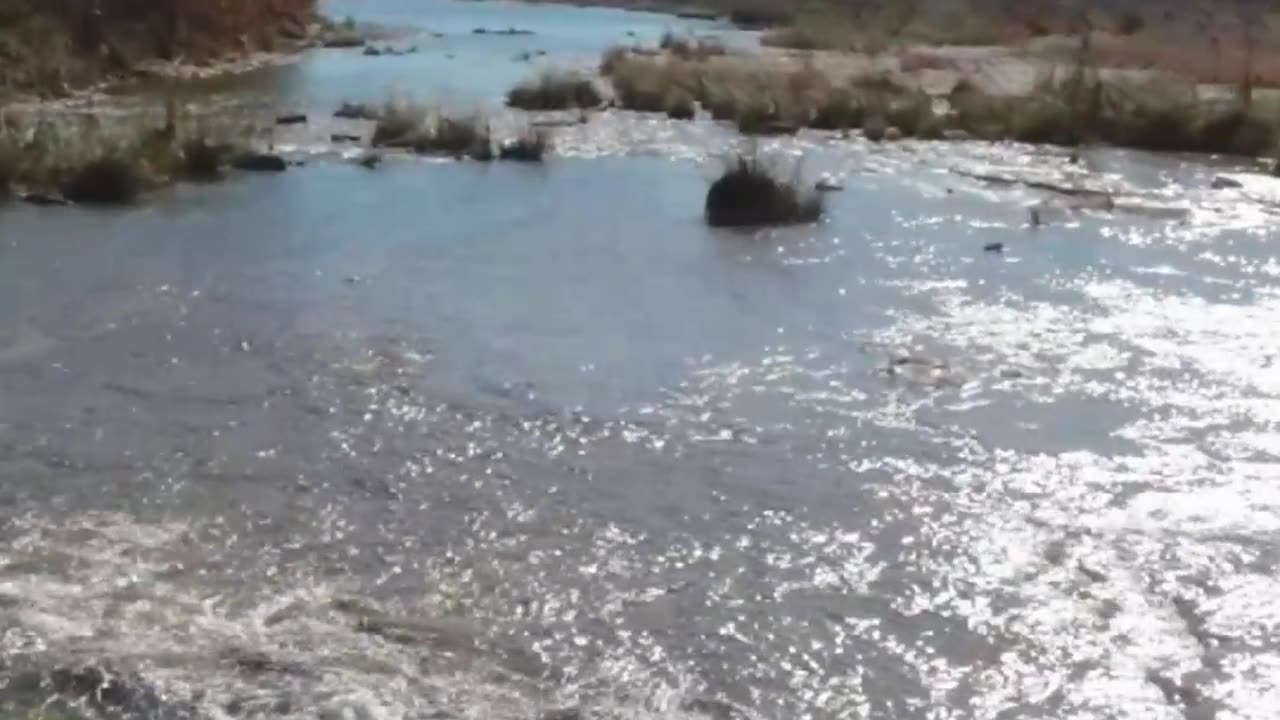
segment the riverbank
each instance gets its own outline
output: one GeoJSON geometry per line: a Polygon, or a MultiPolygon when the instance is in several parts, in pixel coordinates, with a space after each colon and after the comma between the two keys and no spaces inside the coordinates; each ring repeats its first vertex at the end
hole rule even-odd
{"type": "Polygon", "coordinates": [[[791,134],[802,128],[846,131],[861,130],[872,139],[900,138],[1009,140],[1069,146],[1097,142],[1145,150],[1275,157],[1280,139],[1280,126],[1275,119],[1280,98],[1274,91],[1246,84],[1203,84],[1193,75],[1112,66],[1086,43],[1070,44],[1070,38],[1047,38],[1030,51],[1026,48],[913,45],[871,50],[797,50],[768,47],[752,52],[728,50],[710,38],[668,36],[658,47],[615,47],[602,58],[600,68],[613,88],[618,107],[643,112],[662,112],[674,119],[692,119],[694,103],[716,120],[732,122],[745,135],[791,134]]]}
{"type": "Polygon", "coordinates": [[[226,72],[264,63],[264,59],[290,53],[340,35],[356,37],[355,28],[327,24],[317,13],[315,0],[279,0],[273,3],[225,2],[216,13],[168,0],[141,10],[123,2],[103,2],[97,7],[72,7],[28,0],[0,0],[0,105],[21,97],[64,98],[77,92],[142,76],[167,75],[186,76],[209,72],[226,72]]]}

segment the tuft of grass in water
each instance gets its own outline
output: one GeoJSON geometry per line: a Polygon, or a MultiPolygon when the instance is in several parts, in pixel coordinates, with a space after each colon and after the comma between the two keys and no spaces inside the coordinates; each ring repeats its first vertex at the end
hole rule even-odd
{"type": "Polygon", "coordinates": [[[387,100],[378,114],[377,123],[371,141],[374,146],[409,146],[425,125],[427,113],[424,107],[408,102],[387,100]]]}
{"type": "Polygon", "coordinates": [[[515,138],[503,144],[499,150],[499,159],[512,161],[529,162],[541,162],[550,148],[551,142],[548,132],[538,129],[530,128],[524,130],[515,138]]]}
{"type": "Polygon", "coordinates": [[[468,116],[460,117],[440,116],[426,131],[418,133],[411,147],[417,152],[425,154],[437,153],[458,157],[471,157],[483,160],[492,158],[492,141],[488,123],[480,116],[468,116]]]}
{"type": "Polygon", "coordinates": [[[861,127],[865,116],[865,106],[847,87],[831,91],[820,101],[808,123],[809,127],[821,130],[843,130],[861,127]]]}
{"type": "Polygon", "coordinates": [[[696,103],[700,103],[715,119],[735,122],[746,132],[774,132],[802,126],[808,121],[829,84],[814,68],[778,65],[741,57],[688,60],[669,54],[654,56],[629,52],[611,56],[606,64],[613,70],[609,76],[618,104],[623,108],[638,111],[667,113],[676,117],[689,117],[696,103]]]}
{"type": "Polygon", "coordinates": [[[786,178],[757,154],[737,154],[729,159],[724,172],[710,187],[706,198],[705,215],[707,223],[714,227],[746,227],[810,223],[819,220],[823,211],[823,201],[821,195],[811,189],[802,187],[796,177],[786,178]]]}
{"type": "Polygon", "coordinates": [[[379,114],[379,119],[371,141],[375,147],[388,147],[408,149],[421,154],[436,154],[485,160],[493,159],[492,137],[487,120],[479,115],[456,116],[434,115],[425,107],[409,102],[387,101],[379,114]]]}
{"type": "Polygon", "coordinates": [[[519,109],[539,111],[544,110],[589,109],[600,106],[605,100],[591,78],[580,73],[567,71],[547,71],[535,77],[525,80],[509,91],[507,97],[508,106],[519,109]]]}
{"type": "Polygon", "coordinates": [[[740,133],[747,135],[773,135],[794,134],[798,129],[798,125],[789,121],[782,109],[772,102],[759,102],[745,107],[740,110],[736,120],[736,125],[740,133]]]}
{"type": "Polygon", "coordinates": [[[890,100],[885,111],[885,120],[891,127],[896,127],[906,136],[920,136],[923,132],[931,135],[936,124],[932,107],[932,98],[922,91],[916,91],[890,100]]]}

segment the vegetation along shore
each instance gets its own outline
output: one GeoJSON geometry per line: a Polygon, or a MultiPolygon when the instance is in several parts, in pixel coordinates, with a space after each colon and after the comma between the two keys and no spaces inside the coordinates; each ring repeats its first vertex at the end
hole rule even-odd
{"type": "MultiPolygon", "coordinates": [[[[1209,15],[1187,8],[1153,11],[1142,5],[1072,6],[1052,2],[1020,4],[1014,9],[985,0],[912,3],[873,1],[795,5],[744,0],[712,0],[692,8],[675,2],[633,3],[603,3],[726,19],[761,31],[759,47],[730,46],[715,37],[669,33],[656,44],[635,43],[607,49],[597,68],[538,68],[508,91],[504,102],[515,114],[569,110],[585,123],[592,112],[608,109],[664,114],[674,120],[710,118],[749,136],[789,134],[808,129],[889,141],[897,139],[1015,141],[1071,146],[1098,143],[1158,151],[1186,151],[1276,158],[1280,137],[1280,51],[1269,33],[1270,15],[1242,3],[1209,15]]],[[[51,97],[148,72],[157,63],[208,65],[257,53],[286,53],[312,46],[361,47],[365,43],[354,21],[335,23],[320,18],[314,0],[228,1],[216,7],[186,0],[69,2],[0,0],[0,97],[51,97]]],[[[216,177],[225,165],[249,167],[257,120],[193,122],[182,109],[172,105],[161,119],[121,123],[0,118],[0,189],[37,198],[127,201],[148,187],[185,177],[216,177]],[[123,187],[116,193],[88,192],[94,184],[123,187]],[[128,178],[120,183],[88,182],[97,179],[128,178]]],[[[513,138],[497,141],[487,112],[450,115],[408,101],[339,109],[337,116],[369,122],[367,135],[335,134],[372,147],[460,158],[540,160],[553,145],[551,133],[519,120],[513,138]]],[[[732,178],[768,177],[761,164],[739,158],[732,163],[732,178]]]]}

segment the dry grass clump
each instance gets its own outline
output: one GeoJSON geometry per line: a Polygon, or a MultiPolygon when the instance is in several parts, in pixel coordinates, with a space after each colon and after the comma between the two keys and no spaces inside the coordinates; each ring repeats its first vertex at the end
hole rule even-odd
{"type": "Polygon", "coordinates": [[[422,132],[428,119],[428,111],[426,107],[412,102],[391,99],[386,101],[377,113],[377,123],[371,141],[374,146],[391,147],[408,147],[412,145],[416,136],[422,132]]]}
{"type": "Polygon", "coordinates": [[[613,55],[609,62],[610,78],[618,104],[625,109],[648,112],[663,112],[675,117],[692,117],[695,104],[700,104],[717,119],[736,122],[746,132],[775,131],[784,127],[796,128],[805,125],[825,92],[826,79],[811,67],[797,67],[790,64],[770,63],[748,58],[713,58],[708,61],[688,60],[669,54],[656,56],[629,53],[613,55]]]}
{"type": "Polygon", "coordinates": [[[604,99],[594,81],[589,77],[581,73],[572,71],[546,71],[541,74],[522,82],[508,92],[507,103],[510,107],[535,111],[596,108],[603,103],[604,99]]]}
{"type": "MultiPolygon", "coordinates": [[[[1159,29],[1148,26],[1131,35],[1106,32],[1093,32],[1088,35],[1092,63],[1096,66],[1123,69],[1151,70],[1178,76],[1202,84],[1237,85],[1247,76],[1255,87],[1280,87],[1280,45],[1259,43],[1251,54],[1238,37],[1175,29],[1159,29]]],[[[1029,44],[1028,49],[1034,56],[1070,63],[1080,52],[1081,36],[1047,37],[1029,44]]]]}
{"type": "Polygon", "coordinates": [[[493,143],[488,121],[480,115],[467,115],[453,116],[440,114],[424,106],[410,102],[391,100],[383,104],[372,140],[374,146],[406,149],[421,154],[471,158],[478,160],[489,160],[493,158],[493,143]]]}
{"type": "Polygon", "coordinates": [[[1094,141],[1140,149],[1175,152],[1183,151],[1258,156],[1272,153],[1280,140],[1280,119],[1241,100],[1212,101],[1202,98],[1194,85],[1168,78],[1156,78],[1143,81],[1125,80],[1076,71],[1063,78],[1046,75],[1027,96],[990,96],[968,83],[960,82],[950,96],[953,125],[988,139],[1013,139],[1025,142],[1066,145],[1094,141]]]}
{"type": "Polygon", "coordinates": [[[55,114],[33,118],[25,123],[0,118],[0,193],[18,191],[85,204],[125,204],[135,202],[145,191],[183,179],[211,180],[219,178],[234,144],[225,138],[250,138],[254,131],[232,122],[226,127],[216,127],[216,123],[194,122],[169,102],[162,126],[145,114],[106,119],[90,115],[55,114]]]}
{"type": "Polygon", "coordinates": [[[316,0],[221,0],[217,3],[188,0],[101,0],[0,0],[0,88],[57,97],[100,80],[127,77],[145,61],[178,59],[198,63],[255,50],[269,51],[304,42],[308,27],[316,20],[316,0]]]}

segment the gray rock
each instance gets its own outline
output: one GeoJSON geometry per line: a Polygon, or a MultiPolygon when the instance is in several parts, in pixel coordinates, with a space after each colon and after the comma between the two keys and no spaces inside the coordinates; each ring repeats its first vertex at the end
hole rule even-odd
{"type": "Polygon", "coordinates": [[[267,153],[247,152],[232,158],[231,167],[238,170],[254,172],[283,172],[287,170],[288,164],[283,157],[275,154],[267,153]]]}
{"type": "Polygon", "coordinates": [[[308,121],[308,117],[306,114],[297,113],[293,114],[288,114],[277,117],[276,124],[281,125],[287,125],[306,124],[308,121]]]}
{"type": "Polygon", "coordinates": [[[953,141],[965,141],[972,140],[973,138],[972,134],[967,131],[960,129],[949,129],[943,131],[942,136],[944,140],[953,141]]]}
{"type": "Polygon", "coordinates": [[[1239,181],[1233,178],[1225,176],[1215,176],[1211,183],[1211,189],[1238,189],[1243,187],[1243,184],[1239,181]]]}
{"type": "Polygon", "coordinates": [[[902,140],[904,136],[903,132],[898,127],[891,126],[885,129],[884,139],[892,142],[902,140]]]}

